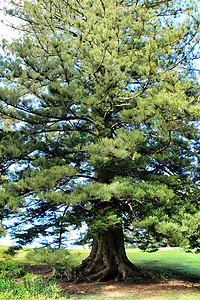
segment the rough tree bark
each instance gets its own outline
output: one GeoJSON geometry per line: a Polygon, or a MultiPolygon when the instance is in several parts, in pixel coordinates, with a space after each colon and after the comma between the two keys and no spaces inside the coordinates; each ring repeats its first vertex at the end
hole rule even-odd
{"type": "Polygon", "coordinates": [[[140,280],[146,276],[142,271],[129,261],[126,254],[124,245],[123,232],[121,225],[118,225],[99,234],[96,237],[93,241],[90,255],[88,256],[76,270],[76,281],[96,281],[94,280],[105,281],[109,280],[124,281],[131,280],[136,281],[140,280]]]}

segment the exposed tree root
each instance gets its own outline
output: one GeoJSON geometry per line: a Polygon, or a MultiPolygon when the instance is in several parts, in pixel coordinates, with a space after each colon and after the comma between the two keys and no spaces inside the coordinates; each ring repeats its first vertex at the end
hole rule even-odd
{"type": "Polygon", "coordinates": [[[149,276],[143,272],[128,260],[125,250],[124,245],[122,227],[116,227],[108,230],[98,235],[94,241],[93,241],[91,253],[74,272],[74,281],[79,282],[87,281],[85,282],[96,281],[106,281],[110,280],[121,281],[142,281],[146,278],[149,278],[149,276]]]}

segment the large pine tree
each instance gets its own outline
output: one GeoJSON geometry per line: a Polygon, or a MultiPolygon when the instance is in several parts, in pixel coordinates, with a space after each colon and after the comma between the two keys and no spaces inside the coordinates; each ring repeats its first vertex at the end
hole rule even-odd
{"type": "MultiPolygon", "coordinates": [[[[2,206],[14,208],[19,207],[26,213],[30,211],[31,202],[36,210],[40,207],[42,214],[38,213],[38,223],[47,210],[64,204],[67,208],[64,217],[65,226],[87,224],[87,232],[83,241],[92,243],[91,253],[76,271],[77,279],[99,280],[137,278],[144,275],[127,259],[124,246],[124,231],[128,230],[130,225],[138,232],[148,232],[156,238],[163,238],[170,245],[198,248],[200,236],[199,221],[199,128],[197,122],[200,116],[199,93],[199,85],[195,76],[194,59],[198,58],[199,32],[198,13],[194,6],[173,0],[119,0],[35,0],[11,1],[12,7],[5,12],[21,19],[20,37],[10,43],[3,41],[0,74],[2,81],[0,93],[2,122],[1,141],[1,161],[4,178],[1,185],[2,206]]],[[[39,224],[35,235],[40,232],[39,224]]],[[[45,229],[41,226],[41,233],[45,229]]]]}

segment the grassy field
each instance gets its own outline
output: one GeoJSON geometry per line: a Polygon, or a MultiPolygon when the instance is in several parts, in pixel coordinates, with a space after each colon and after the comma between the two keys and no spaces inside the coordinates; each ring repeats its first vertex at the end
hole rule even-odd
{"type": "Polygon", "coordinates": [[[182,250],[178,248],[160,248],[159,251],[151,253],[146,253],[141,251],[137,249],[127,249],[127,254],[130,260],[137,265],[143,267],[154,270],[165,270],[170,272],[173,274],[177,274],[188,276],[196,277],[196,276],[200,278],[200,254],[187,253],[182,250]]]}
{"type": "MultiPolygon", "coordinates": [[[[156,252],[150,253],[142,251],[138,249],[128,249],[126,250],[128,258],[136,265],[147,269],[169,272],[173,274],[182,274],[186,276],[192,276],[196,277],[196,276],[200,278],[200,254],[187,253],[181,249],[177,248],[161,248],[156,252]]],[[[86,258],[89,254],[89,250],[70,250],[72,253],[78,251],[82,259],[86,258]]]]}
{"type": "MultiPolygon", "coordinates": [[[[169,272],[173,274],[182,274],[186,276],[192,276],[200,278],[200,254],[187,253],[182,250],[178,248],[161,248],[156,252],[150,253],[144,252],[138,249],[128,249],[126,250],[128,257],[132,262],[138,266],[148,269],[153,270],[164,271],[169,272]]],[[[26,256],[27,252],[30,251],[30,248],[25,248],[19,251],[16,257],[13,258],[13,260],[19,263],[28,263],[26,256]]],[[[81,261],[89,255],[90,250],[76,250],[68,250],[73,254],[78,253],[81,261]]],[[[3,260],[2,252],[8,248],[5,246],[0,246],[0,260],[3,260]]]]}
{"type": "MultiPolygon", "coordinates": [[[[157,272],[164,277],[168,274],[170,279],[167,281],[154,284],[140,285],[114,284],[108,285],[100,284],[101,289],[90,294],[87,292],[85,296],[83,292],[73,297],[72,295],[69,299],[81,299],[85,300],[89,299],[102,300],[130,300],[141,299],[139,300],[148,299],[165,300],[169,299],[190,300],[200,300],[200,254],[186,253],[178,248],[162,248],[158,251],[153,253],[145,253],[138,249],[127,249],[127,255],[132,262],[141,268],[157,272]],[[174,275],[178,275],[183,278],[195,278],[196,282],[198,282],[197,286],[191,281],[185,280],[183,285],[183,280],[175,283],[172,279],[174,275]]],[[[29,248],[25,248],[19,251],[17,255],[14,259],[15,263],[23,264],[28,263],[26,256],[27,252],[31,250],[29,248]]],[[[73,254],[78,253],[80,260],[85,258],[89,255],[89,250],[68,250],[73,254]]],[[[94,285],[85,287],[80,286],[80,289],[86,290],[90,289],[92,292],[99,283],[94,283],[94,285]]],[[[3,251],[7,249],[5,246],[0,246],[0,260],[4,260],[3,251]]],[[[43,299],[42,297],[37,299],[43,299]]]]}

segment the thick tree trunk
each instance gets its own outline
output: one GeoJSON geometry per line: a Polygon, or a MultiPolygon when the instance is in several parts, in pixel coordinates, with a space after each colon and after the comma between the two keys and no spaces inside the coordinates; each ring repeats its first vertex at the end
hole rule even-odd
{"type": "Polygon", "coordinates": [[[102,281],[113,280],[120,281],[120,280],[124,281],[131,280],[136,281],[141,280],[144,276],[143,272],[139,269],[133,264],[129,261],[126,255],[124,244],[123,233],[122,229],[120,225],[118,225],[99,234],[97,236],[94,240],[92,245],[92,249],[89,257],[84,260],[81,265],[77,268],[75,277],[77,281],[93,281],[97,280],[102,281]]]}

